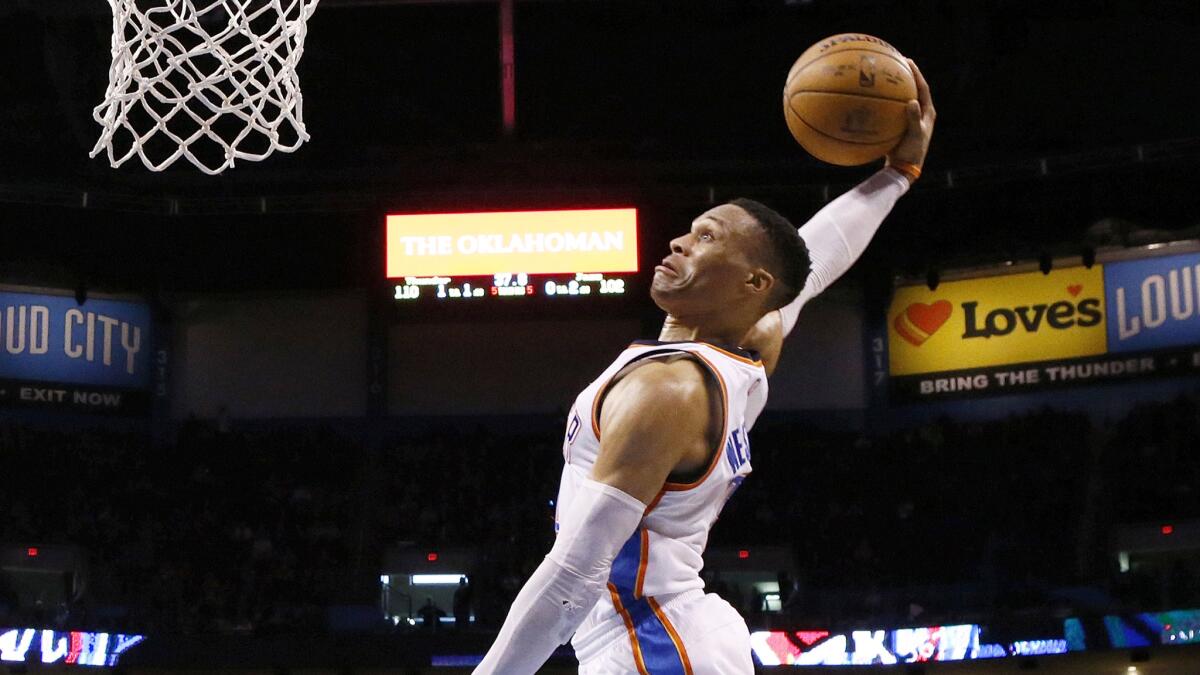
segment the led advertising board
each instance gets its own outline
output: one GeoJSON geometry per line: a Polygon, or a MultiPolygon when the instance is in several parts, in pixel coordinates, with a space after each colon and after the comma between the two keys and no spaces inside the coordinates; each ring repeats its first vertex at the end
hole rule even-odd
{"type": "Polygon", "coordinates": [[[22,405],[65,407],[86,411],[129,412],[148,408],[153,346],[152,323],[149,308],[143,303],[89,297],[81,306],[73,297],[15,290],[0,291],[0,403],[22,405]]]}
{"type": "Polygon", "coordinates": [[[60,631],[30,628],[0,628],[0,661],[9,663],[58,664],[80,666],[116,666],[120,657],[128,650],[144,641],[146,636],[130,634],[78,631],[60,631]]]}
{"type": "Polygon", "coordinates": [[[1200,344],[1200,253],[1131,261],[1105,266],[1106,303],[1110,309],[1111,319],[1108,323],[1108,346],[1110,351],[1124,353],[1187,346],[1200,344]]]}
{"type": "Polygon", "coordinates": [[[887,373],[890,399],[899,402],[1009,393],[1026,390],[1094,383],[1151,375],[1173,375],[1200,372],[1200,252],[1056,269],[945,282],[931,290],[926,284],[897,287],[887,315],[887,373]]]}
{"type": "Polygon", "coordinates": [[[632,208],[466,213],[402,214],[386,216],[386,277],[392,281],[394,300],[411,302],[424,299],[457,300],[546,297],[617,296],[625,294],[625,279],[638,271],[638,233],[637,210],[632,208]]]}

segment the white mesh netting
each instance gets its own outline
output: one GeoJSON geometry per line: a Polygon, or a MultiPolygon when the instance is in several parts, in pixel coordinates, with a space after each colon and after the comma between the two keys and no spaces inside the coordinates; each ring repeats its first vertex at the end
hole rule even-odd
{"type": "Polygon", "coordinates": [[[104,129],[90,157],[104,152],[115,169],[136,154],[151,171],[162,171],[182,156],[207,174],[217,174],[234,165],[237,159],[260,161],[275,151],[292,152],[308,139],[302,117],[302,97],[296,69],[302,55],[307,23],[319,0],[109,0],[113,13],[112,65],[104,102],[95,108],[93,117],[104,129]]]}

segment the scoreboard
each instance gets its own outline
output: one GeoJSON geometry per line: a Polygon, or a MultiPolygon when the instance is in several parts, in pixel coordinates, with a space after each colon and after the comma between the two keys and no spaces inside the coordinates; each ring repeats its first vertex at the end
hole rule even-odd
{"type": "Polygon", "coordinates": [[[386,276],[396,303],[441,302],[512,302],[522,298],[569,299],[624,296],[630,278],[638,272],[638,234],[637,209],[630,208],[387,215],[386,222],[386,276]]]}
{"type": "Polygon", "coordinates": [[[534,297],[540,295],[549,298],[600,295],[623,295],[626,290],[625,279],[618,276],[595,273],[577,273],[573,275],[547,275],[533,276],[523,273],[498,273],[489,278],[431,276],[433,277],[404,277],[393,284],[393,299],[397,301],[415,301],[425,298],[435,298],[439,300],[466,300],[488,298],[534,297]]]}

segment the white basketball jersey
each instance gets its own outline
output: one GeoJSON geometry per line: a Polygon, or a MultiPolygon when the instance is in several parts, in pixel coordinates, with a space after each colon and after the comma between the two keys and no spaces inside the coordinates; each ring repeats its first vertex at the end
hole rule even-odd
{"type": "Polygon", "coordinates": [[[703,588],[700,572],[709,532],[727,500],[751,471],[748,433],[765,405],[768,390],[766,372],[755,354],[724,349],[707,343],[638,341],[628,347],[601,375],[579,394],[568,417],[563,449],[565,463],[556,507],[559,512],[569,507],[579,483],[590,475],[600,447],[600,406],[614,376],[635,361],[687,354],[708,368],[722,393],[724,414],[721,442],[703,476],[688,484],[667,482],[648,508],[640,526],[615,559],[609,581],[610,596],[601,599],[579,630],[580,636],[622,616],[627,624],[640,607],[650,612],[656,596],[703,588]]]}

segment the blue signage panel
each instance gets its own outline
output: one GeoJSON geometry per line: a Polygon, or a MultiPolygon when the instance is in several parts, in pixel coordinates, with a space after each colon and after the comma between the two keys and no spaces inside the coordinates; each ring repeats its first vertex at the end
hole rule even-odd
{"type": "Polygon", "coordinates": [[[150,313],[147,306],[139,303],[89,298],[83,306],[70,297],[12,292],[0,292],[0,379],[71,384],[81,384],[128,389],[145,389],[150,383],[153,346],[150,313]]]}
{"type": "Polygon", "coordinates": [[[1108,352],[1140,351],[1200,344],[1200,253],[1188,254],[1104,264],[1104,271],[1108,313],[1107,340],[1108,352]]]}

